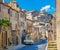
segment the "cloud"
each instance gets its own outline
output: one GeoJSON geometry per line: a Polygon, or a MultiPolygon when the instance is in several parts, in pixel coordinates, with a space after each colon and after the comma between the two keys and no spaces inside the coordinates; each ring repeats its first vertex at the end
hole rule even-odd
{"type": "Polygon", "coordinates": [[[52,7],[49,5],[47,5],[43,7],[39,10],[43,11],[41,10],[46,10],[46,11],[52,7]]]}

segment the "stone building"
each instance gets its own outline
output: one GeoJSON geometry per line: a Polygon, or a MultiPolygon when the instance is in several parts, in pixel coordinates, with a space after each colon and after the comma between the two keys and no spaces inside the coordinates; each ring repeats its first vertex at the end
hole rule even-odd
{"type": "MultiPolygon", "coordinates": [[[[18,33],[19,29],[19,19],[18,21],[19,17],[19,14],[20,10],[17,6],[17,3],[12,1],[13,2],[11,2],[8,4],[1,2],[0,3],[0,19],[8,20],[10,24],[9,26],[2,26],[2,28],[0,34],[0,47],[4,47],[2,48],[10,46],[11,44],[16,45],[18,45],[20,42],[20,37],[18,33]]],[[[1,26],[1,25],[0,24],[0,26],[1,26]]],[[[20,33],[20,32],[19,31],[19,33],[20,33]]]]}
{"type": "Polygon", "coordinates": [[[48,25],[48,40],[51,41],[57,40],[56,39],[56,16],[51,15],[51,19],[48,25]]]}
{"type": "Polygon", "coordinates": [[[56,30],[56,14],[50,15],[52,14],[48,14],[51,16],[50,22],[49,20],[48,27],[47,26],[48,30],[47,33],[48,31],[48,50],[58,50],[57,47],[57,43],[56,39],[57,41],[56,30]]]}
{"type": "MultiPolygon", "coordinates": [[[[4,3],[4,0],[0,2],[0,23],[1,23],[1,19],[8,20],[10,25],[6,27],[5,26],[1,28],[3,29],[0,29],[1,30],[0,33],[0,47],[2,48],[7,47],[13,45],[17,45],[23,43],[21,41],[24,34],[23,33],[24,29],[25,31],[30,30],[28,31],[32,32],[32,25],[33,27],[32,23],[32,19],[31,21],[32,17],[31,18],[31,19],[26,18],[30,16],[27,14],[26,15],[26,11],[19,8],[18,9],[18,5],[16,1],[14,0],[13,0],[9,3],[8,4],[4,3]],[[4,44],[4,42],[5,42],[5,43],[4,44]]],[[[1,27],[3,25],[0,25],[0,26],[1,27]]]]}
{"type": "Polygon", "coordinates": [[[24,10],[23,9],[20,13],[19,11],[19,28],[20,32],[19,30],[20,34],[20,45],[22,42],[21,40],[24,40],[21,38],[25,36],[23,35],[27,35],[23,33],[26,33],[27,32],[27,28],[26,19],[26,15],[24,10]],[[25,29],[25,32],[24,31],[25,29]]]}
{"type": "Polygon", "coordinates": [[[34,30],[32,17],[33,17],[31,13],[32,12],[26,12],[26,18],[27,30],[28,34],[30,34],[31,38],[34,39],[34,30]]]}
{"type": "Polygon", "coordinates": [[[57,40],[56,39],[57,43],[57,47],[58,49],[56,50],[60,50],[60,5],[59,7],[60,3],[60,0],[56,0],[56,30],[57,32],[56,36],[57,40]]]}

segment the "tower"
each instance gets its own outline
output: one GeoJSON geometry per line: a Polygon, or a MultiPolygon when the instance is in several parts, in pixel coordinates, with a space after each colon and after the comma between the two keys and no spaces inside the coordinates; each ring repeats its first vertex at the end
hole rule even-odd
{"type": "Polygon", "coordinates": [[[18,8],[18,2],[17,4],[16,0],[11,0],[11,1],[8,5],[14,8],[18,8]]]}
{"type": "Polygon", "coordinates": [[[11,0],[11,4],[12,3],[14,7],[18,7],[18,2],[17,4],[16,0],[11,0]]]}

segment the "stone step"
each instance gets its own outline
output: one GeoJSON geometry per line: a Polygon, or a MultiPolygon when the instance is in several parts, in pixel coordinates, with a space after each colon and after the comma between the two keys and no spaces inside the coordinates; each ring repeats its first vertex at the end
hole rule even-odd
{"type": "Polygon", "coordinates": [[[57,50],[57,45],[56,41],[49,41],[48,44],[48,50],[57,50]]]}

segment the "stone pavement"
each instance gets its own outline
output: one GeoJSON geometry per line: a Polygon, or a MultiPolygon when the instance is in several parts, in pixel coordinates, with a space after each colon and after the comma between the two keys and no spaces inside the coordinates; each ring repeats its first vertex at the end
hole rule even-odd
{"type": "Polygon", "coordinates": [[[0,48],[0,50],[6,50],[8,49],[4,49],[0,48]]]}
{"type": "Polygon", "coordinates": [[[9,49],[4,49],[0,48],[0,50],[16,50],[17,48],[21,48],[25,46],[26,45],[19,45],[15,46],[11,46],[7,48],[9,49]]]}
{"type": "Polygon", "coordinates": [[[37,50],[47,50],[47,46],[46,48],[47,44],[40,44],[42,45],[37,45],[37,50]]]}
{"type": "Polygon", "coordinates": [[[17,48],[21,48],[25,46],[26,45],[18,45],[16,46],[12,46],[7,49],[8,50],[16,50],[17,48]]]}
{"type": "Polygon", "coordinates": [[[28,45],[21,48],[16,49],[18,50],[47,50],[47,41],[45,40],[40,40],[40,41],[32,45],[28,45]]]}
{"type": "Polygon", "coordinates": [[[47,42],[46,40],[42,40],[32,45],[28,45],[26,46],[27,45],[23,45],[21,44],[22,45],[12,46],[8,47],[8,49],[0,49],[3,50],[47,50],[48,47],[47,42]]]}

